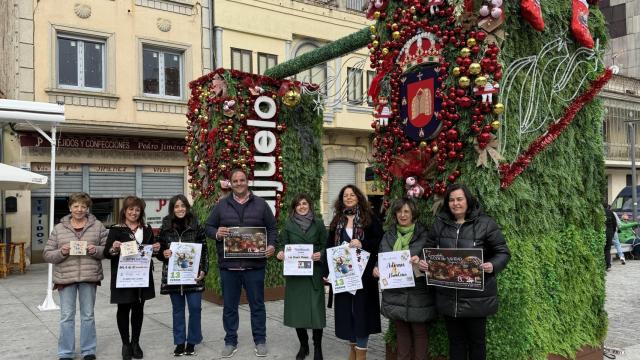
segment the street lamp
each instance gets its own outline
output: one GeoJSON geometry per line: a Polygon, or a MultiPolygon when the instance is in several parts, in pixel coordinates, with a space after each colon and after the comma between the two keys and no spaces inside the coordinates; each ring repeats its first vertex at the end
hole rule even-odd
{"type": "Polygon", "coordinates": [[[630,136],[631,150],[630,148],[631,155],[632,185],[631,189],[632,193],[632,205],[633,221],[637,221],[638,212],[637,209],[638,202],[637,201],[637,180],[636,171],[635,150],[636,125],[640,120],[633,120],[633,112],[629,110],[629,120],[625,121],[629,125],[630,136]]]}

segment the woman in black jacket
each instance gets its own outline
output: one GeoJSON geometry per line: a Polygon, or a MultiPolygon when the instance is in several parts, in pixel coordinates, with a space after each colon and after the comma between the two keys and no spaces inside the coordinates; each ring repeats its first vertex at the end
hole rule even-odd
{"type": "Polygon", "coordinates": [[[123,343],[122,350],[123,360],[129,360],[133,357],[139,359],[143,358],[143,352],[139,344],[139,340],[144,316],[143,309],[145,301],[155,297],[155,292],[153,278],[153,262],[151,262],[148,285],[147,287],[126,288],[117,288],[117,276],[120,257],[120,248],[122,243],[133,241],[137,242],[139,249],[145,245],[152,245],[154,255],[157,257],[162,245],[157,241],[150,226],[145,226],[145,201],[135,196],[129,196],[124,199],[122,208],[119,215],[119,223],[110,228],[103,256],[111,260],[111,295],[110,302],[117,305],[117,325],[123,343]],[[129,321],[131,325],[131,338],[129,338],[129,321]]]}
{"type": "MultiPolygon", "coordinates": [[[[422,276],[415,279],[415,286],[409,288],[387,289],[382,291],[381,311],[396,327],[397,360],[427,360],[427,322],[435,319],[437,315],[433,288],[428,288],[423,273],[422,276]]],[[[427,228],[416,222],[418,214],[417,206],[412,198],[402,198],[394,201],[390,209],[393,215],[393,223],[384,235],[380,244],[379,253],[408,250],[411,256],[411,263],[417,264],[423,252],[427,239],[427,228]]],[[[373,271],[374,277],[379,278],[380,274],[377,266],[373,271]]]]}
{"type": "Polygon", "coordinates": [[[202,293],[205,289],[204,278],[207,274],[209,265],[208,250],[204,228],[200,226],[191,211],[191,207],[185,195],[176,195],[169,200],[169,214],[164,217],[160,233],[160,242],[163,249],[163,263],[161,289],[161,294],[169,294],[172,303],[173,323],[173,335],[175,347],[173,356],[190,355],[195,355],[195,345],[202,342],[201,321],[201,309],[202,293]],[[202,245],[198,274],[195,278],[195,284],[181,285],[168,285],[168,265],[172,254],[171,243],[194,243],[202,245]],[[188,327],[185,321],[185,303],[189,311],[188,327]]]}
{"type": "Polygon", "coordinates": [[[381,332],[379,296],[377,279],[373,277],[373,269],[377,261],[378,248],[383,234],[381,225],[374,215],[366,198],[360,189],[353,185],[348,185],[342,188],[334,205],[334,217],[331,223],[326,246],[327,248],[334,247],[346,242],[349,246],[364,250],[370,253],[370,257],[361,277],[363,288],[357,291],[355,296],[348,292],[340,293],[335,295],[335,331],[338,338],[349,341],[351,347],[349,359],[365,360],[369,335],[381,332]]]}
{"type": "MultiPolygon", "coordinates": [[[[483,248],[484,263],[480,265],[484,272],[484,291],[477,291],[436,287],[436,304],[438,312],[444,316],[449,340],[449,360],[484,360],[486,356],[486,317],[497,312],[498,307],[496,274],[505,268],[510,258],[510,253],[503,235],[494,220],[482,212],[477,201],[464,185],[455,184],[448,187],[443,207],[439,213],[428,236],[427,247],[452,248],[483,248]]],[[[422,259],[419,264],[421,270],[428,271],[428,264],[422,259]]]]}

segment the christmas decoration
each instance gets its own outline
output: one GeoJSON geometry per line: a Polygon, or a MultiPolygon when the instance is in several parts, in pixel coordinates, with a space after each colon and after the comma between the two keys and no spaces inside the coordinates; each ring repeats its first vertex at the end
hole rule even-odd
{"type": "Polygon", "coordinates": [[[518,175],[522,173],[527,166],[529,166],[533,158],[545,148],[557,139],[560,134],[564,131],[584,105],[593,99],[599,93],[602,88],[611,78],[613,74],[611,69],[607,69],[598,79],[593,82],[588,90],[574,101],[566,110],[564,116],[551,125],[545,134],[534,141],[524,153],[519,156],[512,164],[505,164],[500,167],[501,177],[501,187],[505,188],[510,186],[518,175]]]}
{"type": "Polygon", "coordinates": [[[406,178],[405,182],[405,186],[407,191],[407,193],[406,193],[408,197],[419,198],[423,196],[424,194],[424,188],[418,184],[418,182],[416,178],[412,176],[406,178]]]}
{"type": "Polygon", "coordinates": [[[540,31],[544,31],[544,21],[542,17],[542,13],[541,9],[540,0],[520,0],[520,7],[522,16],[535,30],[540,31]]]}
{"type": "Polygon", "coordinates": [[[589,30],[588,25],[589,10],[586,0],[572,0],[571,30],[574,37],[582,46],[589,48],[593,48],[594,42],[589,30]]]}

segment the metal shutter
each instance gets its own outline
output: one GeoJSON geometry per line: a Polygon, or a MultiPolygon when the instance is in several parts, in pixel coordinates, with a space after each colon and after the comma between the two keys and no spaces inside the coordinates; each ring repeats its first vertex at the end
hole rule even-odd
{"type": "Polygon", "coordinates": [[[127,196],[136,194],[135,187],[135,173],[99,173],[95,172],[89,174],[89,184],[90,196],[98,198],[122,198],[127,196]]]}
{"type": "MultiPolygon", "coordinates": [[[[70,173],[56,172],[55,177],[55,196],[69,196],[70,194],[82,191],[82,173],[70,173]]],[[[50,195],[50,186],[48,185],[44,188],[33,190],[31,193],[32,198],[39,197],[44,197],[48,198],[50,195]]],[[[47,172],[38,173],[50,177],[51,173],[47,172]]]]}
{"type": "Polygon", "coordinates": [[[328,172],[327,176],[328,182],[328,205],[325,212],[325,223],[329,223],[333,214],[333,205],[343,186],[350,184],[355,184],[356,180],[356,164],[348,161],[329,161],[328,166],[328,172]]]}
{"type": "Polygon", "coordinates": [[[144,199],[167,199],[178,194],[184,194],[184,175],[180,174],[160,174],[144,173],[142,176],[142,194],[144,199]]]}

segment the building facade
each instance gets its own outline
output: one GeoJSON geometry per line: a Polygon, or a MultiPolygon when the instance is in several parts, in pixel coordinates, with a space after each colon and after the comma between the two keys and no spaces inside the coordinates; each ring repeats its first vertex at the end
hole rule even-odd
{"type": "MultiPolygon", "coordinates": [[[[68,213],[66,198],[71,192],[84,191],[90,194],[94,201],[92,212],[107,225],[116,222],[122,201],[127,195],[135,195],[147,200],[147,220],[156,228],[167,211],[167,199],[173,195],[188,192],[186,173],[186,157],[183,152],[186,106],[189,94],[188,82],[210,71],[213,64],[211,48],[211,9],[208,1],[177,0],[157,1],[84,0],[79,2],[46,0],[34,1],[4,1],[0,8],[3,31],[11,40],[4,62],[0,89],[10,98],[43,102],[64,102],[66,121],[58,127],[58,138],[55,190],[55,221],[68,213]]],[[[27,241],[31,260],[38,263],[49,232],[48,220],[40,221],[49,215],[49,188],[29,192],[12,192],[5,195],[18,197],[17,212],[6,214],[6,223],[14,242],[27,241]]],[[[49,142],[27,125],[18,123],[3,127],[3,162],[49,175],[51,151],[49,142]]]]}
{"type": "Polygon", "coordinates": [[[623,187],[632,185],[631,168],[631,148],[630,144],[631,136],[635,137],[637,160],[640,154],[638,150],[640,146],[640,124],[636,125],[635,132],[632,136],[628,121],[640,121],[640,0],[603,0],[598,4],[607,22],[610,37],[605,55],[605,65],[619,67],[620,73],[607,84],[599,96],[604,100],[605,110],[605,116],[603,126],[603,135],[605,146],[605,170],[607,178],[607,187],[606,200],[611,203],[623,187]]]}

